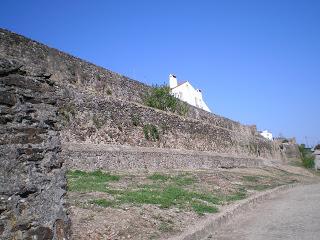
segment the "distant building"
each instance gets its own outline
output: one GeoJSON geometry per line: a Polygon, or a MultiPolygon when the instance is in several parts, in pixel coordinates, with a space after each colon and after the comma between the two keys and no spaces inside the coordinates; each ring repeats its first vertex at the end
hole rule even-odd
{"type": "Polygon", "coordinates": [[[261,132],[260,131],[260,135],[261,135],[265,138],[271,140],[273,140],[273,136],[272,133],[271,133],[266,130],[265,130],[261,132]]]}
{"type": "Polygon", "coordinates": [[[207,105],[206,104],[203,100],[202,93],[200,89],[195,89],[188,81],[184,81],[184,82],[178,84],[178,82],[176,76],[170,73],[169,78],[169,86],[171,90],[171,93],[177,98],[194,106],[209,112],[211,112],[207,105]]]}

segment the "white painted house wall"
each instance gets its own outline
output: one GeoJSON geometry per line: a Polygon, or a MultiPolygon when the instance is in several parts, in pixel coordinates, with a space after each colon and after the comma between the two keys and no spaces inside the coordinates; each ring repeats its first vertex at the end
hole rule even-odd
{"type": "Polygon", "coordinates": [[[315,156],[315,168],[316,170],[320,170],[320,150],[315,150],[314,154],[315,156]]]}
{"type": "Polygon", "coordinates": [[[273,136],[272,133],[271,133],[266,130],[263,131],[259,134],[261,135],[267,139],[272,140],[273,140],[273,136]]]}
{"type": "Polygon", "coordinates": [[[206,111],[211,112],[207,105],[206,104],[203,100],[202,94],[201,90],[197,89],[196,89],[187,81],[180,84],[178,84],[177,77],[171,74],[169,76],[169,85],[171,89],[171,93],[176,97],[185,102],[189,103],[189,104],[202,109],[206,111]]]}

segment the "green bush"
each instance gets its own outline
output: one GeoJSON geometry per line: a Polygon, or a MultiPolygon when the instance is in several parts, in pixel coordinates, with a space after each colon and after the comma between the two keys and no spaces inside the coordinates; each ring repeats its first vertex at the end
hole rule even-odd
{"type": "Polygon", "coordinates": [[[303,166],[307,168],[313,168],[315,163],[315,161],[314,163],[315,158],[312,154],[312,153],[310,149],[305,147],[305,144],[302,144],[299,146],[299,150],[301,154],[301,158],[303,166]]]}
{"type": "Polygon", "coordinates": [[[160,138],[158,130],[156,126],[152,124],[146,124],[148,125],[144,125],[143,131],[144,131],[145,138],[148,140],[158,141],[160,138]]]}
{"type": "Polygon", "coordinates": [[[186,104],[178,99],[171,95],[170,89],[169,87],[164,85],[160,86],[154,86],[151,91],[147,93],[144,97],[144,102],[147,106],[159,109],[164,111],[168,111],[182,115],[186,115],[189,109],[188,108],[187,104],[186,104]]]}

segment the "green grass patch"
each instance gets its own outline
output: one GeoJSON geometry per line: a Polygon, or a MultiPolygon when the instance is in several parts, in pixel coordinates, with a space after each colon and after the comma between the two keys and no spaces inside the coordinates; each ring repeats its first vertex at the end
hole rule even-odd
{"type": "MultiPolygon", "coordinates": [[[[162,190],[149,188],[139,189],[131,191],[126,191],[116,199],[121,203],[144,204],[152,204],[159,205],[160,208],[169,208],[175,206],[179,208],[187,208],[191,206],[194,209],[190,204],[196,201],[203,201],[207,202],[211,204],[220,204],[223,202],[216,197],[211,195],[188,191],[180,187],[171,185],[166,187],[162,190]]],[[[212,210],[208,210],[209,212],[212,210]]]]}
{"type": "Polygon", "coordinates": [[[190,185],[196,182],[196,179],[195,181],[194,177],[181,176],[177,176],[173,178],[174,183],[181,186],[185,186],[190,185]]]}
{"type": "Polygon", "coordinates": [[[68,171],[67,175],[68,187],[68,191],[85,192],[94,192],[92,191],[106,192],[107,190],[107,183],[111,181],[118,181],[121,177],[116,175],[112,175],[109,173],[103,172],[99,170],[91,172],[88,172],[77,170],[74,171],[68,171]]]}
{"type": "Polygon", "coordinates": [[[243,179],[244,180],[248,182],[258,182],[261,177],[259,176],[244,176],[242,177],[243,179]]]}
{"type": "Polygon", "coordinates": [[[167,182],[171,184],[182,186],[185,186],[190,185],[196,182],[195,178],[193,177],[188,176],[184,175],[173,176],[165,174],[158,173],[154,173],[147,178],[150,179],[156,182],[160,182],[159,181],[164,183],[167,182]]]}
{"type": "Polygon", "coordinates": [[[193,192],[192,194],[193,198],[203,200],[201,201],[205,201],[213,204],[219,205],[222,204],[223,200],[221,197],[219,197],[209,194],[203,193],[199,193],[193,192]]]}
{"type": "Polygon", "coordinates": [[[218,208],[217,207],[205,205],[206,204],[193,203],[192,206],[193,210],[197,213],[201,215],[205,213],[214,213],[218,212],[218,208]]]}
{"type": "Polygon", "coordinates": [[[252,189],[258,191],[262,191],[276,187],[276,186],[264,184],[265,185],[261,184],[263,185],[257,185],[250,187],[252,189]]]}
{"type": "Polygon", "coordinates": [[[228,202],[236,201],[244,199],[247,197],[246,191],[242,190],[239,191],[233,194],[225,196],[225,200],[228,202]]]}
{"type": "Polygon", "coordinates": [[[164,182],[169,180],[170,178],[171,180],[171,176],[169,175],[162,174],[158,173],[155,173],[153,174],[149,176],[148,175],[148,179],[155,181],[162,181],[164,182]]]}

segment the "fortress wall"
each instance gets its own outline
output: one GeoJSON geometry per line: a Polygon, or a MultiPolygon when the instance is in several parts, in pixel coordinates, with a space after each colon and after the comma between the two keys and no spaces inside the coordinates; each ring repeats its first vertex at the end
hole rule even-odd
{"type": "Polygon", "coordinates": [[[63,168],[63,160],[60,155],[61,149],[59,130],[55,124],[58,120],[57,115],[57,108],[58,94],[55,87],[47,77],[35,77],[32,73],[19,70],[21,63],[9,61],[0,57],[0,215],[0,239],[68,239],[69,233],[69,221],[64,204],[64,198],[66,186],[65,172],[63,168]]]}

